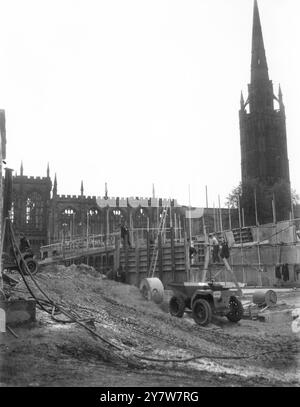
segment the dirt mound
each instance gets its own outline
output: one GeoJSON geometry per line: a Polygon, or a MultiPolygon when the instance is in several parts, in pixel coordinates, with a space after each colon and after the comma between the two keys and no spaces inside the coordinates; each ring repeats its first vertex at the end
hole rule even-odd
{"type": "Polygon", "coordinates": [[[94,277],[104,278],[102,277],[104,277],[100,272],[96,271],[94,267],[83,264],[77,265],[73,264],[68,267],[66,267],[63,265],[49,265],[45,266],[41,269],[40,274],[54,274],[63,275],[75,273],[88,274],[94,277]]]}
{"type": "MultiPolygon", "coordinates": [[[[240,384],[248,380],[263,385],[267,383],[279,384],[294,383],[297,370],[297,359],[295,355],[299,348],[299,338],[292,333],[290,326],[282,324],[276,327],[256,321],[243,320],[236,324],[229,323],[225,317],[205,328],[196,325],[190,315],[185,314],[184,318],[176,318],[165,312],[165,307],[146,301],[136,287],[109,280],[92,267],[84,265],[73,265],[69,267],[49,265],[43,268],[35,277],[38,284],[52,300],[77,314],[81,321],[91,322],[91,326],[105,341],[101,341],[77,324],[60,324],[53,322],[48,314],[39,311],[37,324],[32,332],[32,346],[26,342],[26,352],[35,358],[34,341],[38,344],[36,351],[39,358],[44,346],[48,362],[58,355],[76,362],[76,366],[85,361],[95,364],[103,362],[116,366],[120,361],[126,361],[126,366],[152,369],[156,372],[191,376],[192,371],[194,377],[205,372],[214,380],[215,376],[225,375],[240,384]],[[206,358],[184,364],[170,364],[167,360],[189,357],[203,354],[206,358]],[[218,355],[224,357],[242,357],[241,359],[207,360],[218,355]],[[147,361],[138,357],[166,360],[164,362],[147,361]],[[108,344],[118,346],[120,352],[108,344]],[[263,352],[268,352],[263,356],[259,356],[263,352]]],[[[25,286],[22,281],[17,288],[16,295],[29,297],[25,286]]],[[[42,294],[29,278],[27,279],[33,292],[39,298],[43,298],[42,294]]]]}
{"type": "Polygon", "coordinates": [[[116,304],[123,305],[130,308],[138,309],[146,313],[161,313],[160,308],[155,305],[144,300],[141,295],[137,287],[117,282],[106,278],[106,276],[101,274],[92,267],[83,264],[79,265],[73,265],[66,267],[61,265],[47,266],[37,277],[37,281],[46,292],[57,300],[61,300],[76,305],[91,305],[100,307],[106,304],[116,304]]]}

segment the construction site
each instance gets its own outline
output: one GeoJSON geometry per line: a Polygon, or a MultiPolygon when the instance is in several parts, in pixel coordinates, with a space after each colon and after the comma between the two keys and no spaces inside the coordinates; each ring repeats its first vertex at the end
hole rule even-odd
{"type": "Polygon", "coordinates": [[[235,274],[225,256],[220,263],[211,263],[211,244],[203,242],[194,245],[197,254],[194,258],[190,256],[189,245],[177,243],[172,250],[172,242],[166,238],[159,248],[158,241],[164,240],[166,207],[157,232],[157,239],[150,247],[150,266],[147,265],[147,246],[140,241],[130,248],[121,236],[92,236],[88,246],[86,241],[64,242],[65,247],[51,246],[42,247],[43,253],[48,250],[48,256],[35,267],[31,259],[23,259],[11,223],[7,221],[6,230],[14,255],[15,265],[3,272],[4,288],[3,308],[6,312],[6,333],[1,333],[1,385],[10,386],[161,386],[161,381],[168,386],[299,386],[299,289],[295,287],[277,288],[239,282],[244,275],[235,274]],[[107,257],[92,266],[88,265],[92,256],[107,257]],[[177,270],[172,268],[172,257],[177,270]],[[54,256],[49,255],[50,250],[55,252],[54,256]],[[28,365],[34,367],[28,372],[28,365]]]}
{"type": "Polygon", "coordinates": [[[173,199],[131,197],[123,198],[85,196],[82,182],[79,196],[57,195],[57,176],[52,184],[48,165],[46,177],[26,177],[21,163],[20,174],[13,176],[12,169],[2,167],[7,157],[5,111],[0,111],[1,148],[0,153],[0,234],[1,238],[0,299],[0,387],[201,387],[300,387],[300,206],[292,203],[284,122],[285,116],[281,90],[276,98],[268,74],[257,1],[254,1],[251,77],[249,97],[245,102],[242,95],[240,115],[243,196],[236,207],[202,208],[180,205],[173,199]],[[247,204],[246,187],[252,179],[268,179],[272,203],[264,213],[257,205],[258,187],[252,190],[253,206],[247,204]],[[266,122],[272,122],[269,150],[252,140],[261,136],[261,118],[267,109],[266,122]],[[267,159],[271,154],[280,154],[280,166],[274,168],[267,159]],[[289,187],[284,197],[281,190],[271,189],[279,180],[289,187]],[[279,110],[272,109],[274,98],[279,105],[279,110]]]}

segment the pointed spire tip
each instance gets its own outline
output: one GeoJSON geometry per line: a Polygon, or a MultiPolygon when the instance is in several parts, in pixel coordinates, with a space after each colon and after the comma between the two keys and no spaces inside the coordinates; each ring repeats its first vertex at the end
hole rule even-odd
{"type": "Polygon", "coordinates": [[[262,32],[260,17],[259,13],[258,4],[256,0],[254,0],[253,20],[252,37],[252,49],[251,72],[251,82],[258,80],[265,79],[269,80],[268,73],[268,69],[266,57],[262,32]]]}

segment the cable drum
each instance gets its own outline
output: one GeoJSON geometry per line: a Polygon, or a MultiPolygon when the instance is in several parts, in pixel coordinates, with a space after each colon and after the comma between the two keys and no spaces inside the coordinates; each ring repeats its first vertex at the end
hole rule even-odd
{"type": "Polygon", "coordinates": [[[253,293],[253,303],[254,303],[261,306],[271,306],[276,304],[277,302],[277,296],[275,291],[271,290],[258,290],[253,293]]]}
{"type": "Polygon", "coordinates": [[[143,297],[149,301],[152,301],[158,304],[162,303],[163,302],[164,292],[164,288],[162,283],[160,279],[156,277],[152,277],[154,278],[145,278],[141,281],[140,286],[140,293],[141,291],[143,297]]]}

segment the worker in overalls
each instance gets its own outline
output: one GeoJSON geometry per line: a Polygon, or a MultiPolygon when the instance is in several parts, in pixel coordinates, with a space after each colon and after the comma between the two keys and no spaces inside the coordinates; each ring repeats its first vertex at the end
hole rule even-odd
{"type": "Polygon", "coordinates": [[[219,253],[219,243],[215,234],[216,233],[214,233],[210,235],[211,239],[212,249],[212,262],[214,263],[218,263],[220,262],[219,253]]]}
{"type": "Polygon", "coordinates": [[[130,248],[131,246],[129,234],[129,230],[127,226],[126,221],[125,223],[121,225],[121,238],[124,246],[128,245],[130,248]]]}
{"type": "Polygon", "coordinates": [[[30,244],[28,240],[24,234],[25,233],[20,233],[20,238],[19,249],[21,252],[22,253],[26,252],[26,251],[30,250],[30,244]]]}

